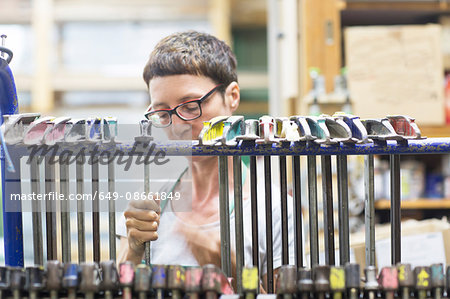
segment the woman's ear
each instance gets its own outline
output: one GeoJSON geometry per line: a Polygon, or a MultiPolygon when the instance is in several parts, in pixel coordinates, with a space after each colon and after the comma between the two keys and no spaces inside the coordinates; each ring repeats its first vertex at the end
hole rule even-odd
{"type": "Polygon", "coordinates": [[[233,112],[237,109],[240,103],[240,90],[239,86],[237,82],[234,81],[228,85],[225,91],[225,94],[231,110],[233,112]]]}

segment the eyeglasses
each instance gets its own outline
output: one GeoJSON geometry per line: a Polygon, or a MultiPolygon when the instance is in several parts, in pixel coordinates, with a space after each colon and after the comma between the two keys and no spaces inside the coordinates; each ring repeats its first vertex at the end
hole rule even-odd
{"type": "Polygon", "coordinates": [[[172,124],[172,115],[175,114],[181,119],[187,121],[193,120],[198,118],[202,115],[201,104],[219,88],[223,84],[219,84],[212,89],[205,95],[198,99],[194,99],[183,102],[178,105],[172,109],[160,109],[146,112],[145,117],[152,122],[152,124],[156,127],[162,128],[167,127],[172,124]]]}

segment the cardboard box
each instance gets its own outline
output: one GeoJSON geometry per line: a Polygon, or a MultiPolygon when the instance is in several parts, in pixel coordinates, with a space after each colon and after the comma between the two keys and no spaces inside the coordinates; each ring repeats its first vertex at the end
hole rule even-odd
{"type": "Polygon", "coordinates": [[[346,63],[348,70],[348,85],[353,106],[353,113],[363,118],[375,118],[395,114],[405,114],[417,119],[418,125],[443,125],[445,121],[443,86],[443,70],[441,40],[441,26],[434,24],[428,25],[348,27],[345,31],[345,43],[346,63]]]}
{"type": "MultiPolygon", "coordinates": [[[[450,266],[450,224],[446,219],[442,220],[433,219],[421,221],[411,220],[402,222],[402,231],[401,254],[403,263],[410,263],[413,267],[421,265],[423,266],[435,263],[442,263],[450,266]]],[[[390,264],[390,224],[385,225],[380,225],[376,226],[376,264],[379,269],[390,264]]],[[[360,264],[362,273],[365,266],[365,252],[364,233],[351,234],[351,246],[354,252],[356,262],[360,264]]]]}

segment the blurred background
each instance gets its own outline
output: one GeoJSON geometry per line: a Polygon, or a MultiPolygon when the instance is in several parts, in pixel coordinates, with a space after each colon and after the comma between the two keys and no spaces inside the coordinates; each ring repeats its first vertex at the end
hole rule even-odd
{"type": "MultiPolygon", "coordinates": [[[[117,116],[120,123],[138,124],[148,103],[148,95],[142,76],[142,70],[153,47],[161,38],[174,32],[193,29],[213,34],[230,44],[237,57],[242,101],[237,113],[253,119],[265,114],[276,116],[331,114],[340,110],[363,117],[383,117],[389,114],[405,114],[415,118],[425,137],[450,137],[450,0],[232,0],[96,0],[0,0],[0,34],[7,34],[6,46],[14,52],[11,67],[15,76],[21,112],[39,112],[43,115],[97,116],[117,116]]],[[[417,156],[402,157],[402,214],[405,218],[439,218],[450,215],[450,159],[447,155],[417,156]]],[[[352,232],[363,228],[363,165],[361,157],[349,157],[352,232]]],[[[376,205],[378,222],[389,222],[389,162],[387,157],[376,156],[376,205]]]]}

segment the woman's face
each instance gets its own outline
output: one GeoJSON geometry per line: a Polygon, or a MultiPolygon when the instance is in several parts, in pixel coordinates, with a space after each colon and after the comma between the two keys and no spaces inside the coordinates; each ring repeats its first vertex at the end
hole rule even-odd
{"type": "MultiPolygon", "coordinates": [[[[171,109],[184,102],[189,100],[198,99],[205,95],[217,85],[212,79],[203,76],[187,75],[170,75],[172,76],[156,77],[149,82],[149,91],[152,105],[151,110],[164,109],[171,109]]],[[[181,119],[176,115],[172,113],[172,124],[164,129],[170,139],[178,140],[197,139],[200,132],[203,127],[203,122],[217,116],[227,116],[232,114],[239,104],[239,87],[235,81],[226,87],[225,94],[217,90],[202,102],[201,107],[202,113],[200,117],[190,121],[185,121],[181,119]]]]}

